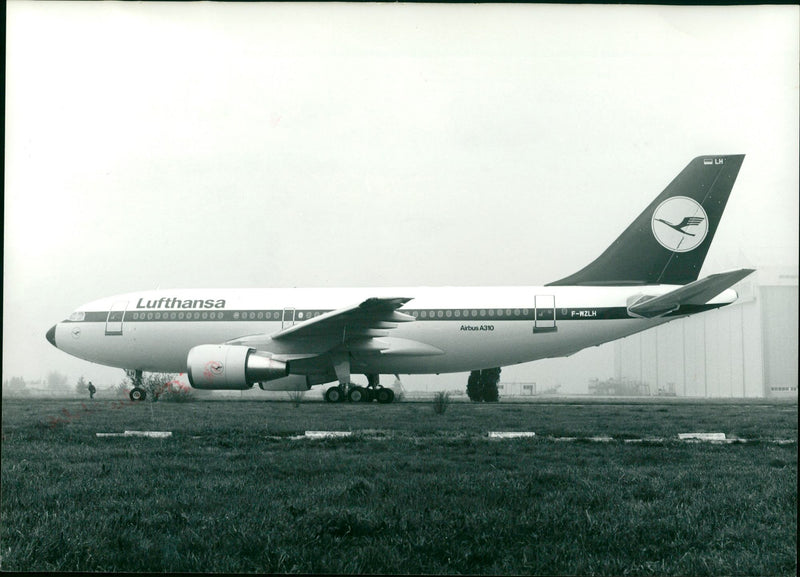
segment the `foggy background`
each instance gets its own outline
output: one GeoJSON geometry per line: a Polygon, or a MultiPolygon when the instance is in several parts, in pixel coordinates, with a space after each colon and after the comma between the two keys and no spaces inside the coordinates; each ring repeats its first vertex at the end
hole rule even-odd
{"type": "MultiPolygon", "coordinates": [[[[65,372],[73,383],[81,374],[101,387],[119,382],[124,373],[67,356],[44,340],[46,330],[84,302],[119,293],[158,288],[213,287],[538,285],[567,276],[598,256],[695,155],[747,154],[702,274],[745,266],[796,265],[798,258],[798,6],[691,7],[487,5],[144,4],[11,1],[7,6],[3,378],[43,379],[50,370],[65,372]]],[[[614,376],[614,357],[600,347],[567,358],[504,368],[500,380],[561,384],[561,392],[585,393],[588,379],[614,376]]],[[[466,374],[402,378],[407,389],[466,386],[466,374]]]]}

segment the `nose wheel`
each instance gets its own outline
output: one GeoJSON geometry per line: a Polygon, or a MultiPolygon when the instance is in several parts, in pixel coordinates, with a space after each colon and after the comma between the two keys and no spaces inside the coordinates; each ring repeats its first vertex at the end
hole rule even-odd
{"type": "Polygon", "coordinates": [[[134,384],[134,388],[130,391],[129,396],[132,402],[144,401],[146,398],[146,390],[142,386],[142,370],[135,370],[130,372],[126,371],[134,384]]]}

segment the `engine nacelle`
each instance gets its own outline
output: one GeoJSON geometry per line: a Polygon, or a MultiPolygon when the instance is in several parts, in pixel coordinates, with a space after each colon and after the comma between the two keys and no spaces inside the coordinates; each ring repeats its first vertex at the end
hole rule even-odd
{"type": "Polygon", "coordinates": [[[187,372],[189,381],[192,387],[199,389],[242,390],[251,388],[254,383],[283,378],[289,373],[285,363],[273,359],[249,347],[226,345],[200,345],[190,349],[187,360],[187,372]]]}

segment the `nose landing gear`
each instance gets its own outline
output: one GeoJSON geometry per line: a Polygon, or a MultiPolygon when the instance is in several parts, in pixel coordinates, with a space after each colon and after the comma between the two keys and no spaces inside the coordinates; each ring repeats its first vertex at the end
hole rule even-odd
{"type": "Polygon", "coordinates": [[[134,402],[143,401],[146,399],[146,390],[142,386],[142,370],[136,370],[134,371],[128,372],[130,378],[134,385],[134,388],[129,393],[130,400],[134,402]]]}

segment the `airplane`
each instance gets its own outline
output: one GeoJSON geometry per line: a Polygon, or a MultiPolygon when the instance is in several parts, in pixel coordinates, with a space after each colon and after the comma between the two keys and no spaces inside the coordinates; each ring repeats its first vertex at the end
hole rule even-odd
{"type": "Polygon", "coordinates": [[[257,384],[264,390],[294,391],[334,382],[323,394],[327,402],[393,401],[393,389],[380,385],[380,374],[433,374],[479,370],[568,355],[684,317],[732,304],[739,296],[731,287],[755,270],[742,268],[697,279],[745,155],[715,155],[695,157],[598,258],[573,274],[542,286],[490,287],[187,289],[144,291],[107,297],[81,306],[45,333],[50,344],[75,357],[133,372],[135,387],[130,392],[131,400],[143,400],[147,394],[141,387],[141,372],[187,373],[192,388],[211,390],[246,390],[257,384]],[[368,382],[366,387],[351,383],[351,374],[364,374],[368,382]]]}

